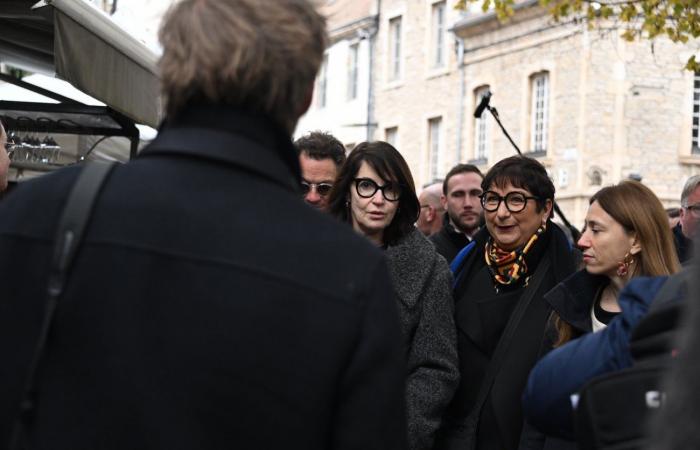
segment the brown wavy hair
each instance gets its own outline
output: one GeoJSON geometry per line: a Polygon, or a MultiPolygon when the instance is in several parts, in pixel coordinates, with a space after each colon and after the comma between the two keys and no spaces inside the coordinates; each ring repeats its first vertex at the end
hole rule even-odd
{"type": "MultiPolygon", "coordinates": [[[[647,187],[639,182],[631,180],[625,180],[616,185],[609,186],[601,189],[590,199],[589,204],[598,203],[602,209],[621,225],[628,234],[634,234],[642,249],[636,257],[631,270],[631,277],[642,276],[665,276],[673,274],[681,270],[671,230],[668,225],[667,215],[661,203],[655,194],[647,187]]],[[[554,325],[558,333],[555,347],[562,345],[574,337],[574,329],[553,312],[554,325]]]]}
{"type": "Polygon", "coordinates": [[[416,195],[414,181],[407,163],[398,151],[391,145],[382,141],[360,143],[353,149],[339,173],[329,197],[329,212],[343,222],[351,223],[352,219],[346,203],[350,194],[350,190],[363,162],[367,162],[377,173],[384,180],[398,183],[401,188],[397,211],[392,221],[384,231],[384,244],[393,245],[400,239],[412,231],[420,211],[420,204],[416,195]]]}
{"type": "Polygon", "coordinates": [[[328,41],[324,19],[308,0],[265,1],[257,0],[183,0],[171,7],[164,18],[158,35],[164,52],[160,60],[161,87],[168,115],[175,115],[190,102],[202,101],[239,107],[247,111],[265,114],[291,133],[308,99],[328,41]]]}

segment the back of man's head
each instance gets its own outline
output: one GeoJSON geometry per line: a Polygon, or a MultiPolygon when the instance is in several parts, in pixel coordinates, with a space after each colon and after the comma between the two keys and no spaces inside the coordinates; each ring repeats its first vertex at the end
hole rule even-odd
{"type": "Polygon", "coordinates": [[[345,148],[341,142],[329,133],[318,131],[313,131],[295,141],[294,145],[299,153],[316,160],[331,159],[339,170],[346,159],[345,148]]]}
{"type": "Polygon", "coordinates": [[[233,106],[249,112],[265,114],[291,133],[298,119],[308,107],[316,74],[320,66],[327,41],[325,22],[308,0],[263,1],[257,0],[181,0],[169,10],[162,23],[159,36],[163,51],[160,66],[162,89],[168,115],[175,116],[190,102],[204,102],[233,106]]]}

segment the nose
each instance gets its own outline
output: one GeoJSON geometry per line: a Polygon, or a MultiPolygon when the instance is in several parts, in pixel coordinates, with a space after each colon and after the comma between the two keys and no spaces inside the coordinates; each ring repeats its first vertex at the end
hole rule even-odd
{"type": "Polygon", "coordinates": [[[496,213],[499,218],[505,218],[510,217],[511,213],[507,208],[505,202],[505,200],[502,200],[499,205],[496,211],[496,213]]]}
{"type": "Polygon", "coordinates": [[[372,203],[379,204],[386,202],[381,189],[377,189],[371,199],[372,203]]]}
{"type": "Polygon", "coordinates": [[[310,204],[317,204],[321,201],[321,197],[318,193],[315,187],[311,187],[307,194],[304,196],[306,202],[310,204]]]}
{"type": "Polygon", "coordinates": [[[590,247],[590,238],[588,230],[584,230],[584,231],[581,235],[580,239],[578,240],[577,245],[580,248],[585,249],[590,247]]]}

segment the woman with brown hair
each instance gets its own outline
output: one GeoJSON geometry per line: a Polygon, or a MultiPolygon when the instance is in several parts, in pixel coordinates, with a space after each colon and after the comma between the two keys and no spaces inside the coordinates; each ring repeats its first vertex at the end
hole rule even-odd
{"type": "Polygon", "coordinates": [[[456,341],[456,331],[453,318],[454,304],[450,289],[451,274],[445,260],[415,226],[420,208],[411,174],[407,164],[399,152],[386,142],[366,142],[360,144],[350,153],[337,178],[329,199],[329,210],[331,214],[352,226],[354,230],[384,250],[397,301],[397,307],[402,326],[407,363],[406,392],[409,450],[431,450],[444,409],[452,397],[459,380],[456,341]]]}
{"type": "MultiPolygon", "coordinates": [[[[583,233],[577,244],[583,253],[583,269],[569,277],[545,295],[545,300],[553,310],[548,327],[543,348],[546,352],[584,334],[601,330],[619,313],[618,294],[631,279],[638,276],[662,276],[679,272],[680,266],[664,208],[653,192],[641,183],[629,180],[601,189],[591,198],[583,233]]],[[[575,442],[538,434],[528,430],[523,436],[520,449],[576,449],[575,442]]]]}

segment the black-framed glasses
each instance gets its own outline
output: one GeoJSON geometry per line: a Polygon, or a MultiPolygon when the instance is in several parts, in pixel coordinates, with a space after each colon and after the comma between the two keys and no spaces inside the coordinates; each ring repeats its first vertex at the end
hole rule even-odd
{"type": "Polygon", "coordinates": [[[319,196],[324,197],[328,195],[332,189],[333,185],[332,184],[323,182],[319,183],[312,183],[302,180],[301,183],[301,187],[303,195],[307,195],[312,189],[315,189],[319,196]]]}
{"type": "Polygon", "coordinates": [[[482,206],[485,211],[492,212],[497,211],[502,201],[504,201],[507,209],[509,212],[514,213],[520,212],[525,209],[528,200],[538,200],[540,197],[528,196],[520,192],[510,192],[504,196],[500,196],[495,192],[491,191],[487,191],[480,195],[481,203],[482,206]]]}
{"type": "Polygon", "coordinates": [[[370,178],[355,178],[354,180],[357,194],[363,198],[370,198],[374,196],[378,190],[381,190],[383,197],[388,201],[394,202],[399,200],[401,193],[401,188],[399,184],[390,182],[382,186],[380,186],[370,178]]]}

